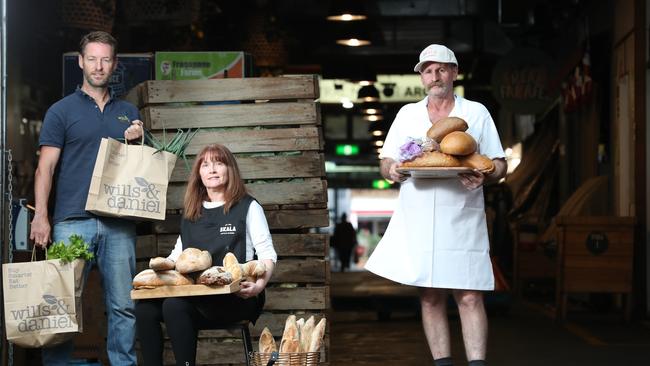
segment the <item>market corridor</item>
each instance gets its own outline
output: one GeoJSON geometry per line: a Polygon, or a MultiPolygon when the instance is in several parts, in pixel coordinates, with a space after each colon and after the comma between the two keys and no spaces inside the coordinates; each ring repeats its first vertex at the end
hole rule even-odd
{"type": "MultiPolygon", "coordinates": [[[[538,303],[515,301],[488,301],[490,327],[487,358],[490,365],[505,366],[574,366],[578,365],[601,366],[650,366],[650,325],[634,322],[626,325],[619,314],[586,312],[572,313],[565,324],[558,324],[549,317],[548,308],[538,303]]],[[[405,288],[388,284],[365,272],[349,272],[345,273],[332,273],[332,304],[333,308],[330,338],[330,349],[331,365],[361,366],[370,365],[397,365],[401,366],[432,365],[417,311],[417,299],[405,288]],[[370,293],[373,287],[377,289],[376,296],[370,293]]],[[[456,365],[466,365],[458,315],[451,311],[450,324],[452,336],[452,355],[456,365]]]]}

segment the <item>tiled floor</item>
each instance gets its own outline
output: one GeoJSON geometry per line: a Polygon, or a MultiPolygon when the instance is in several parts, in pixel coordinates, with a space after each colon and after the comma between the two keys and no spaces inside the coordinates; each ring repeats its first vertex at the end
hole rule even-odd
{"type": "MultiPolygon", "coordinates": [[[[488,361],[490,365],[507,366],[574,366],[578,365],[601,366],[650,366],[650,326],[639,321],[624,324],[620,315],[589,312],[575,312],[570,314],[566,323],[560,324],[550,318],[544,306],[526,302],[512,300],[492,302],[488,298],[490,327],[488,346],[488,361]]],[[[390,298],[391,289],[389,284],[362,273],[342,274],[332,273],[332,299],[334,307],[330,337],[330,365],[362,366],[369,365],[397,365],[401,366],[432,365],[432,360],[427,347],[417,311],[417,301],[408,290],[401,287],[395,289],[396,297],[390,298]],[[354,299],[355,288],[360,289],[362,295],[354,299]],[[382,304],[393,308],[391,315],[382,304]],[[373,296],[372,287],[378,290],[373,296]]],[[[450,320],[452,339],[452,355],[456,365],[466,365],[458,315],[451,313],[450,320]]]]}

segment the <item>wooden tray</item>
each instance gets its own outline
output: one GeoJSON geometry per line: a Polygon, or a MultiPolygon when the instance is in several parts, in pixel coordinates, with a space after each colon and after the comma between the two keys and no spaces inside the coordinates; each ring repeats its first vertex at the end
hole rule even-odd
{"type": "Polygon", "coordinates": [[[397,168],[398,172],[409,175],[414,178],[436,178],[440,179],[445,178],[457,178],[460,173],[467,173],[472,172],[472,168],[462,167],[406,167],[402,168],[397,168]]]}
{"type": "Polygon", "coordinates": [[[131,290],[131,297],[133,300],[144,299],[157,298],[176,297],[195,296],[211,295],[228,294],[236,292],[240,290],[239,281],[227,285],[219,286],[211,286],[199,284],[191,285],[169,286],[162,286],[151,289],[135,289],[131,290]]]}

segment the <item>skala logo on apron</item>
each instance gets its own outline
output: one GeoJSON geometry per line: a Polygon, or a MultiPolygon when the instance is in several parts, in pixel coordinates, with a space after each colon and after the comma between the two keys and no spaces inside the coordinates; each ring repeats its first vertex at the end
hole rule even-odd
{"type": "Polygon", "coordinates": [[[106,202],[109,207],[137,211],[153,212],[160,213],[160,190],[156,188],[156,185],[148,182],[145,178],[139,177],[134,177],[135,181],[138,185],[124,184],[112,185],[104,184],[104,193],[108,196],[106,202]]]}
{"type": "Polygon", "coordinates": [[[66,303],[63,299],[56,298],[55,296],[44,294],[43,297],[44,302],[37,305],[28,305],[23,309],[15,310],[11,310],[11,315],[14,320],[18,320],[18,330],[21,332],[30,332],[38,330],[51,329],[65,329],[73,326],[71,317],[69,314],[70,305],[66,303]]]}
{"type": "Polygon", "coordinates": [[[231,235],[236,234],[236,228],[234,225],[230,224],[226,224],[226,225],[220,227],[220,235],[231,235]]]}

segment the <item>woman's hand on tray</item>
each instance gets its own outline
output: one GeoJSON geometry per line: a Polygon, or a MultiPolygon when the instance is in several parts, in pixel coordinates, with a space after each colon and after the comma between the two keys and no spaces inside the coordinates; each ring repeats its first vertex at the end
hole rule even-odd
{"type": "Polygon", "coordinates": [[[240,284],[240,291],[236,293],[239,297],[246,299],[256,296],[264,290],[264,286],[263,282],[258,280],[254,282],[248,281],[242,281],[240,284]]]}

